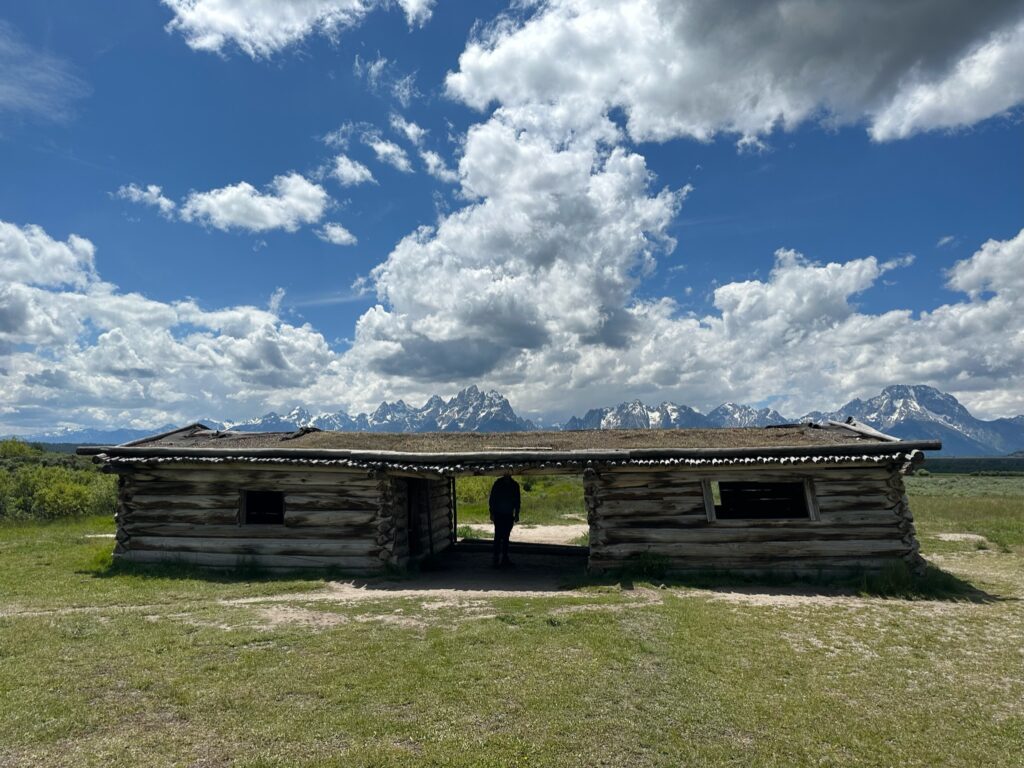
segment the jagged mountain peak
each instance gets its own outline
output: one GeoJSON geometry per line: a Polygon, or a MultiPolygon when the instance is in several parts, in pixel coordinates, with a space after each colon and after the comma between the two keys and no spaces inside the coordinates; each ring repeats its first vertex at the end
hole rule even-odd
{"type": "Polygon", "coordinates": [[[790,421],[777,411],[768,407],[757,409],[748,405],[729,402],[720,405],[707,414],[708,419],[714,427],[762,427],[777,424],[782,424],[790,421]]]}
{"type": "MultiPolygon", "coordinates": [[[[1024,449],[1024,415],[988,421],[976,419],[954,396],[927,385],[899,385],[886,386],[878,395],[864,400],[856,398],[834,412],[809,412],[800,421],[844,421],[850,416],[875,428],[905,439],[942,439],[947,455],[987,455],[1006,454],[1024,449]]],[[[296,405],[283,414],[272,410],[260,417],[233,423],[206,418],[198,420],[216,429],[228,428],[240,431],[292,431],[308,425],[322,429],[384,432],[473,431],[516,431],[537,429],[533,423],[518,416],[503,394],[470,385],[447,400],[434,394],[418,409],[400,399],[394,402],[383,401],[372,413],[352,416],[342,410],[332,412],[318,411],[315,417],[307,406],[296,405]]],[[[758,408],[735,402],[723,403],[705,415],[686,405],[665,401],[650,407],[636,397],[613,407],[592,408],[583,417],[572,417],[563,425],[563,429],[653,429],[695,427],[759,427],[795,421],[770,408],[758,408]]],[[[151,430],[94,430],[65,428],[24,438],[44,442],[117,443],[172,429],[171,424],[151,430]]]]}

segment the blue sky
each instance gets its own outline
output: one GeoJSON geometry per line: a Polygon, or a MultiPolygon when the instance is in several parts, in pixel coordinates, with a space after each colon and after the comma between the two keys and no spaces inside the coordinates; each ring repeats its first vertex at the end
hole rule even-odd
{"type": "Polygon", "coordinates": [[[27,432],[64,424],[149,426],[205,415],[231,419],[293,404],[357,411],[400,396],[414,403],[476,383],[503,391],[527,415],[556,418],[633,397],[677,400],[706,410],[727,399],[772,404],[791,414],[831,407],[890,383],[928,383],[953,392],[983,416],[1023,413],[1024,140],[1024,7],[999,2],[967,18],[956,3],[834,5],[784,0],[757,9],[648,1],[561,0],[513,8],[501,3],[214,0],[79,3],[38,1],[0,9],[0,223],[0,378],[0,429],[27,432]]]}

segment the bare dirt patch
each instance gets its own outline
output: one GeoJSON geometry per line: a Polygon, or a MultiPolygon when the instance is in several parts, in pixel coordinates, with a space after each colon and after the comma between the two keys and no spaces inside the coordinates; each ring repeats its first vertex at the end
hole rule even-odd
{"type": "Polygon", "coordinates": [[[988,539],[984,536],[978,534],[968,533],[937,533],[936,538],[942,541],[951,542],[968,542],[989,544],[988,539]]]}
{"type": "Polygon", "coordinates": [[[284,605],[275,605],[260,610],[260,615],[268,628],[286,624],[296,624],[321,629],[348,623],[351,619],[343,614],[323,611],[316,611],[299,607],[284,605]]]}
{"type": "MultiPolygon", "coordinates": [[[[586,524],[569,524],[567,525],[540,525],[536,526],[518,525],[513,529],[510,539],[512,542],[556,544],[570,545],[581,536],[588,534],[590,527],[586,524]]],[[[471,528],[474,532],[487,533],[493,532],[493,527],[489,524],[469,524],[464,527],[471,528]]]]}

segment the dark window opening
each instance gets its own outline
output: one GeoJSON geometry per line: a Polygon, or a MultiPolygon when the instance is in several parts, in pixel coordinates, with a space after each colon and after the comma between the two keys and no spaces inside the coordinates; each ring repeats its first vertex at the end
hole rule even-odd
{"type": "Polygon", "coordinates": [[[284,492],[272,491],[242,491],[242,523],[248,525],[284,525],[284,492]]]}
{"type": "Polygon", "coordinates": [[[757,520],[780,519],[810,519],[806,486],[803,482],[756,482],[752,481],[736,482],[726,482],[712,481],[710,485],[713,496],[716,519],[728,520],[747,519],[757,520]]]}

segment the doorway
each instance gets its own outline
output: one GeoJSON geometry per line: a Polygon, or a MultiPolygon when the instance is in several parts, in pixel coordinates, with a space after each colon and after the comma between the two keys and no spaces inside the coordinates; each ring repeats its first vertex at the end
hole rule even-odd
{"type": "MultiPolygon", "coordinates": [[[[510,554],[558,554],[587,556],[590,532],[584,498],[583,477],[578,474],[525,473],[513,476],[520,487],[521,505],[520,519],[511,535],[510,554]]],[[[456,536],[459,547],[490,551],[493,527],[489,518],[488,501],[491,487],[499,475],[489,476],[466,476],[455,479],[455,505],[458,511],[456,536]]]]}

